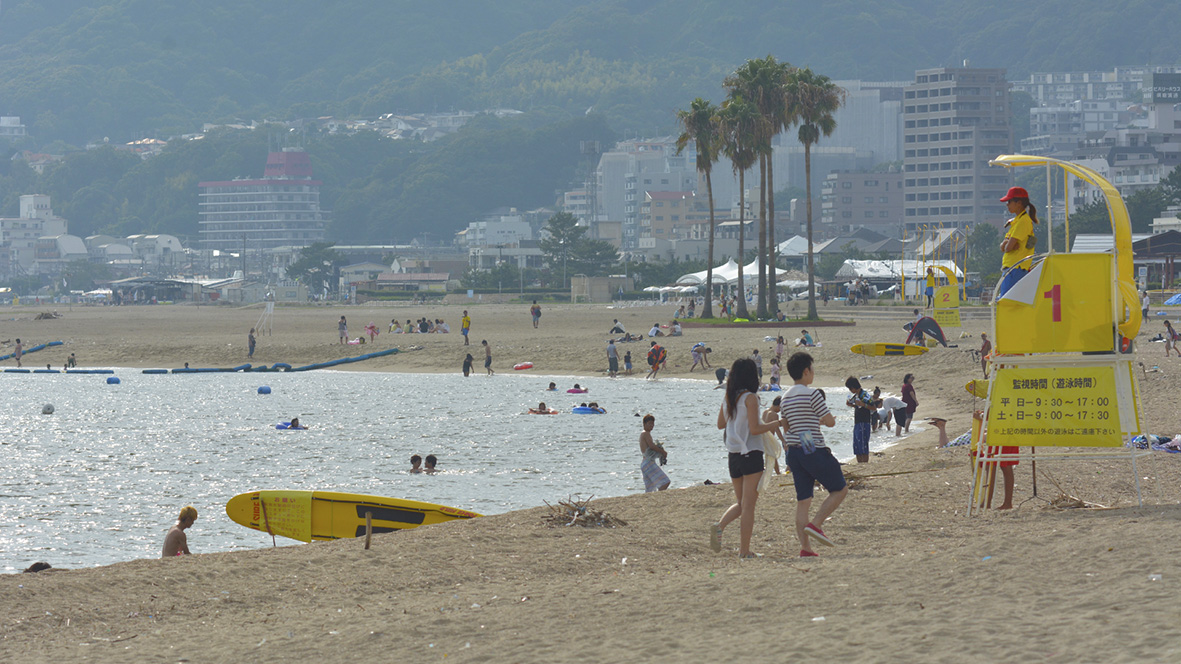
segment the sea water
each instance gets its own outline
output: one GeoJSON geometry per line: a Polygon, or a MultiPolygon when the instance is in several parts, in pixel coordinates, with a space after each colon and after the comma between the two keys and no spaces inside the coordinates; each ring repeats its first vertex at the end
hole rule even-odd
{"type": "MultiPolygon", "coordinates": [[[[187,535],[193,552],[231,551],[271,545],[268,535],[230,522],[223,508],[233,495],[259,489],[329,490],[421,500],[488,514],[538,506],[574,496],[617,496],[643,491],[638,441],[643,413],[657,417],[654,436],[669,452],[666,470],[674,488],[714,481],[728,482],[725,448],[715,422],[723,396],[713,380],[567,377],[520,374],[481,376],[316,371],[299,373],[152,375],[117,369],[122,384],[108,386],[105,375],[0,374],[9,399],[0,419],[0,570],[13,573],[40,559],[58,567],[82,567],[160,555],[163,537],[183,505],[194,505],[201,516],[187,535]],[[408,473],[411,454],[438,456],[440,473],[432,475],[408,473]],[[606,415],[574,415],[570,408],[593,400],[607,409],[606,415]],[[561,412],[551,417],[525,414],[541,401],[561,412]],[[296,416],[309,430],[276,430],[275,425],[296,416]],[[565,393],[576,382],[590,389],[589,395],[565,393]],[[558,393],[544,390],[551,380],[559,385],[558,393]],[[44,404],[54,404],[54,414],[42,415],[44,404]],[[263,384],[273,388],[270,395],[257,394],[263,384]]],[[[838,425],[824,434],[839,459],[851,459],[852,416],[843,387],[825,389],[838,425]]],[[[898,440],[883,430],[870,441],[876,451],[898,440]]],[[[777,394],[759,394],[766,407],[777,394]]]]}

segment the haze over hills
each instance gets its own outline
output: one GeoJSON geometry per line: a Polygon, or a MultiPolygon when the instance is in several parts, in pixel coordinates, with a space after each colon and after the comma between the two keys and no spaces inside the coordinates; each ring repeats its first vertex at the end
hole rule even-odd
{"type": "Polygon", "coordinates": [[[967,0],[851,0],[819,3],[808,0],[756,0],[751,2],[602,0],[587,3],[564,0],[461,1],[442,3],[287,0],[181,2],[177,0],[7,0],[0,14],[0,112],[21,116],[38,141],[64,140],[76,144],[109,135],[113,140],[193,131],[203,122],[338,115],[344,117],[463,108],[509,107],[580,114],[593,105],[616,130],[638,134],[672,130],[672,112],[697,96],[720,98],[720,79],[745,59],[767,54],[838,78],[909,79],[916,68],[955,64],[968,58],[974,66],[1007,67],[1011,78],[1037,70],[1103,69],[1122,64],[1181,61],[1181,48],[1169,29],[1181,22],[1181,4],[1146,1],[1053,0],[1039,3],[999,0],[985,5],[967,0]]]}

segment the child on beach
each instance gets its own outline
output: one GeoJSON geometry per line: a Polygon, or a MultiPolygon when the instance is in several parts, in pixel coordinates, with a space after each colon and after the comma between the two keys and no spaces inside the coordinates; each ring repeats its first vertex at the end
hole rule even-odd
{"type": "Polygon", "coordinates": [[[492,359],[491,347],[485,339],[481,342],[485,349],[485,366],[488,376],[492,376],[495,373],[491,367],[492,359]]]}
{"type": "Polygon", "coordinates": [[[469,345],[469,332],[471,325],[471,319],[467,310],[464,310],[461,322],[461,332],[464,339],[464,346],[469,345]]]}
{"type": "Polygon", "coordinates": [[[464,376],[469,377],[473,367],[474,358],[469,352],[463,361],[462,370],[464,376]]]}
{"type": "Polygon", "coordinates": [[[784,351],[785,345],[785,341],[783,336],[779,335],[777,339],[776,348],[776,360],[780,359],[784,351]]]}
{"type": "Polygon", "coordinates": [[[750,542],[753,531],[755,507],[758,496],[757,486],[764,472],[764,452],[762,434],[779,428],[780,421],[766,422],[761,421],[757,394],[759,383],[757,368],[753,360],[745,358],[735,361],[728,374],[725,398],[718,412],[717,429],[725,431],[724,439],[728,452],[729,471],[737,501],[725,511],[718,523],[710,527],[710,547],[716,552],[721,550],[721,537],[725,526],[736,519],[740,519],[740,536],[739,557],[744,559],[757,557],[750,550],[750,542]]]}
{"type": "Polygon", "coordinates": [[[347,324],[346,317],[342,315],[338,323],[339,344],[344,344],[347,342],[348,338],[347,324]]]}
{"type": "Polygon", "coordinates": [[[1176,342],[1179,337],[1169,320],[1165,320],[1164,323],[1166,330],[1164,335],[1165,341],[1166,357],[1170,357],[1170,351],[1177,351],[1180,358],[1181,356],[1181,350],[1176,349],[1176,342]]]}
{"type": "MultiPolygon", "coordinates": [[[[783,429],[778,429],[773,432],[764,433],[764,459],[770,458],[773,464],[773,471],[775,475],[781,475],[781,469],[778,459],[783,447],[783,429]]],[[[762,414],[762,421],[769,423],[779,419],[779,411],[782,397],[775,397],[770,408],[766,409],[762,414]]],[[[766,488],[770,474],[766,473],[760,481],[759,489],[760,493],[766,488]]]]}
{"type": "Polygon", "coordinates": [[[873,409],[872,400],[863,388],[856,377],[849,376],[845,384],[851,395],[846,399],[846,404],[854,409],[853,448],[858,463],[866,463],[869,459],[869,441],[871,430],[871,413],[873,409]]]}
{"type": "Polygon", "coordinates": [[[840,465],[824,442],[820,426],[834,427],[836,420],[827,407],[822,391],[809,387],[814,380],[813,359],[808,353],[797,352],[788,359],[787,371],[795,383],[782,398],[780,412],[788,431],[785,436],[787,464],[792,474],[797,496],[796,531],[801,544],[800,557],[817,556],[810,545],[813,538],[828,546],[834,545],[820,527],[842,502],[848,491],[840,465]],[[814,484],[817,480],[830,493],[822,504],[814,519],[809,519],[814,484]]]}
{"type": "Polygon", "coordinates": [[[190,505],[185,507],[180,511],[177,523],[167,533],[163,545],[162,558],[169,558],[181,555],[187,555],[191,553],[187,545],[187,537],[184,531],[195,523],[198,515],[197,510],[190,505]]]}
{"type": "Polygon", "coordinates": [[[252,358],[255,351],[256,345],[255,328],[251,328],[248,337],[248,358],[252,358]]]}
{"type": "Polygon", "coordinates": [[[897,413],[895,413],[895,420],[897,424],[902,424],[908,434],[911,421],[919,403],[912,383],[914,378],[913,374],[908,373],[904,377],[902,389],[902,400],[906,405],[906,418],[904,423],[899,423],[897,413]]]}
{"type": "Polygon", "coordinates": [[[630,350],[625,353],[624,359],[625,375],[632,375],[633,368],[630,350]]]}
{"type": "Polygon", "coordinates": [[[779,385],[781,377],[780,360],[778,356],[772,359],[770,364],[771,370],[770,383],[773,385],[779,385]]]}
{"type": "Polygon", "coordinates": [[[655,423],[655,417],[651,414],[646,414],[642,421],[643,430],[640,435],[639,442],[642,457],[641,470],[645,485],[645,492],[665,491],[670,485],[670,479],[660,467],[667,462],[667,452],[660,443],[654,440],[651,434],[655,423]]]}

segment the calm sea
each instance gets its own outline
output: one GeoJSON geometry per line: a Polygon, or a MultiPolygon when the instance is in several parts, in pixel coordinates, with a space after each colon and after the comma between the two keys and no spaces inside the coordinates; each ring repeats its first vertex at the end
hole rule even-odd
{"type": "MultiPolygon", "coordinates": [[[[0,418],[0,571],[15,572],[40,559],[58,567],[83,567],[159,555],[163,537],[183,505],[194,504],[201,516],[188,535],[193,552],[229,551],[270,546],[270,536],[230,522],[223,509],[231,496],[256,489],[336,490],[421,500],[492,514],[554,502],[572,495],[616,496],[643,491],[638,444],[641,414],[651,412],[658,418],[654,434],[669,450],[667,470],[674,489],[711,480],[727,483],[725,451],[714,420],[723,395],[714,381],[618,379],[527,375],[472,376],[318,371],[294,374],[145,375],[133,370],[116,370],[123,383],[109,386],[102,375],[0,375],[9,397],[0,418]],[[441,473],[431,476],[408,473],[410,455],[437,454],[441,473]],[[593,399],[609,411],[603,415],[573,415],[571,407],[593,399]],[[563,412],[556,416],[526,416],[525,410],[542,400],[563,412]],[[279,431],[274,425],[297,415],[309,431],[279,431]],[[575,382],[590,388],[590,395],[565,394],[575,382]],[[55,414],[41,415],[43,404],[54,404],[55,414]],[[258,395],[260,385],[271,386],[272,394],[258,395]],[[562,391],[544,391],[551,379],[562,391]]],[[[843,387],[825,390],[839,421],[828,439],[840,459],[850,459],[852,418],[843,387]]],[[[897,441],[891,434],[878,433],[870,444],[876,451],[897,441]]],[[[761,394],[765,406],[775,395],[761,394]]]]}

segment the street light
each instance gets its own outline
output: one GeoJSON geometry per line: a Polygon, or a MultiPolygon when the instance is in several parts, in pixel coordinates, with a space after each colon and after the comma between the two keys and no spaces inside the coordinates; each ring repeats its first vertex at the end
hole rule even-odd
{"type": "Polygon", "coordinates": [[[568,287],[566,282],[567,278],[567,257],[566,240],[562,239],[558,241],[563,251],[563,287],[564,289],[568,287]]]}

